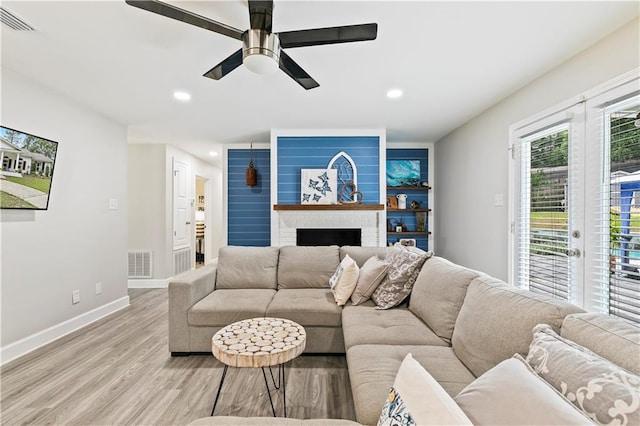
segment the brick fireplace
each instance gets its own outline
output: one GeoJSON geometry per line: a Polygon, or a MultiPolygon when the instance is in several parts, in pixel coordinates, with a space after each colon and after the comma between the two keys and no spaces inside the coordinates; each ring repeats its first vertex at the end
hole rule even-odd
{"type": "Polygon", "coordinates": [[[361,230],[361,246],[384,246],[386,241],[386,223],[381,205],[379,210],[359,210],[338,209],[332,210],[330,206],[324,206],[328,209],[317,210],[307,209],[276,210],[272,213],[276,216],[272,222],[272,246],[291,246],[296,244],[297,229],[312,228],[341,229],[345,228],[352,229],[356,228],[361,230]]]}

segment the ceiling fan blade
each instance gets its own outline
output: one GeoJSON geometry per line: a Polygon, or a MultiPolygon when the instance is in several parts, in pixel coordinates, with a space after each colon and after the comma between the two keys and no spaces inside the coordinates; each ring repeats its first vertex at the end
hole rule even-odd
{"type": "Polygon", "coordinates": [[[250,28],[264,30],[270,33],[272,32],[272,24],[273,2],[272,0],[249,0],[250,28]]]}
{"type": "Polygon", "coordinates": [[[235,69],[243,63],[242,49],[239,49],[227,58],[207,72],[202,76],[218,80],[220,79],[235,69]]]}
{"type": "Polygon", "coordinates": [[[135,7],[141,9],[170,18],[224,35],[235,39],[242,40],[243,31],[227,25],[214,21],[210,19],[182,9],[163,2],[152,0],[125,0],[127,4],[135,7]]]}
{"type": "Polygon", "coordinates": [[[282,48],[289,48],[342,43],[372,40],[377,38],[377,23],[324,28],[293,31],[278,33],[280,44],[282,48]]]}
{"type": "Polygon", "coordinates": [[[279,68],[282,70],[304,88],[308,90],[319,86],[319,84],[308,74],[290,57],[283,51],[281,49],[280,53],[279,68]]]}

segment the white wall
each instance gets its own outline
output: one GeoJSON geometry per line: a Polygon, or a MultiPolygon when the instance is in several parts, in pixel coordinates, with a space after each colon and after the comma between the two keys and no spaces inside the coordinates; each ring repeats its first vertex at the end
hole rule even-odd
{"type": "MultiPolygon", "coordinates": [[[[153,276],[151,280],[130,280],[129,287],[152,287],[165,286],[168,280],[173,274],[173,214],[172,210],[173,178],[173,158],[190,164],[190,199],[195,200],[195,175],[209,180],[205,190],[205,211],[207,215],[207,225],[205,237],[205,263],[217,257],[218,250],[226,237],[222,222],[222,172],[220,168],[204,162],[181,150],[165,144],[130,144],[128,148],[129,160],[128,194],[130,205],[128,250],[151,250],[153,254],[153,276]]],[[[195,225],[193,225],[192,248],[195,243],[195,225]]],[[[194,208],[191,213],[191,223],[195,223],[194,208]]]]}
{"type": "Polygon", "coordinates": [[[443,138],[436,143],[436,178],[438,185],[436,194],[437,210],[435,216],[435,237],[438,254],[468,267],[480,270],[505,280],[507,279],[508,215],[508,162],[509,126],[569,98],[640,66],[639,20],[635,19],[612,34],[526,86],[443,138]],[[504,194],[504,206],[494,206],[495,194],[504,194]]]}
{"type": "Polygon", "coordinates": [[[1,331],[2,363],[112,311],[128,305],[127,286],[127,209],[126,128],[88,110],[56,93],[29,81],[9,70],[2,68],[2,124],[59,142],[48,211],[0,211],[1,248],[1,331]],[[80,303],[72,306],[71,295],[73,290],[80,290],[80,303]],[[109,199],[117,199],[118,210],[109,209],[109,199]],[[96,296],[95,284],[101,282],[103,293],[96,296]]]}
{"type": "Polygon", "coordinates": [[[128,149],[128,200],[129,204],[128,227],[128,246],[129,250],[151,251],[153,258],[152,278],[167,278],[167,259],[165,251],[165,226],[166,216],[171,212],[166,210],[165,203],[166,197],[165,178],[167,173],[165,166],[166,146],[161,144],[129,144],[128,149]]]}

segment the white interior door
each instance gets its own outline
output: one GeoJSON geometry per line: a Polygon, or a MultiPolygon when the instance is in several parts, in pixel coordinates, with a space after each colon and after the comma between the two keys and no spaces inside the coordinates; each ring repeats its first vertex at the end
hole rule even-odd
{"type": "Polygon", "coordinates": [[[582,235],[584,219],[582,179],[578,178],[583,170],[582,153],[576,147],[577,138],[583,131],[583,116],[577,107],[546,118],[518,131],[514,152],[516,178],[514,230],[514,282],[535,292],[545,293],[557,298],[575,302],[581,299],[581,282],[583,278],[583,258],[584,248],[582,235]]]}
{"type": "Polygon", "coordinates": [[[188,163],[174,159],[173,166],[173,246],[174,250],[190,246],[191,225],[189,204],[189,187],[188,180],[190,168],[188,163]]]}

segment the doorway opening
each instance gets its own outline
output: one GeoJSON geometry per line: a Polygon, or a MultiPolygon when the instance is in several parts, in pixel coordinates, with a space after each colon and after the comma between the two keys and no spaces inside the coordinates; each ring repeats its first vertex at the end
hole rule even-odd
{"type": "Polygon", "coordinates": [[[195,263],[196,269],[205,265],[205,231],[206,227],[205,200],[205,190],[207,179],[197,176],[196,177],[196,191],[195,232],[195,263]]]}

